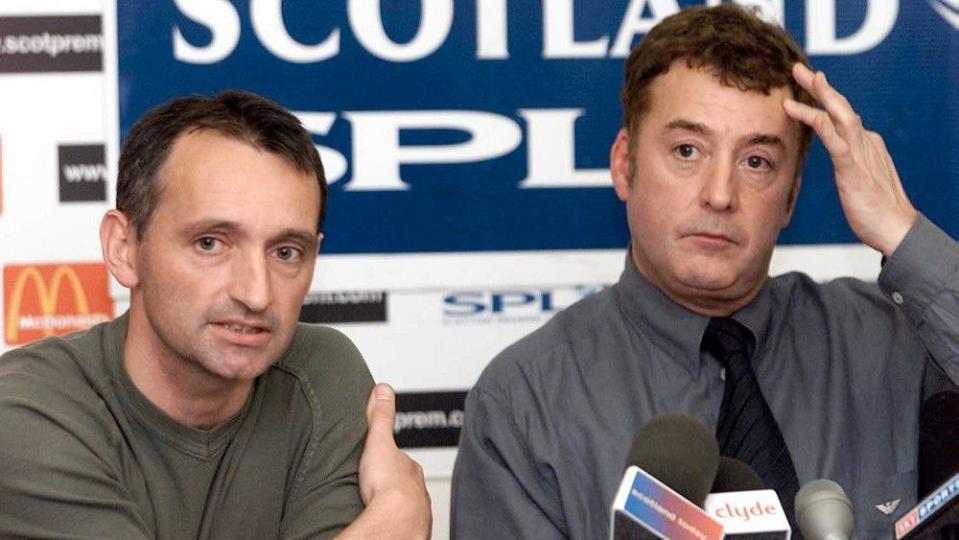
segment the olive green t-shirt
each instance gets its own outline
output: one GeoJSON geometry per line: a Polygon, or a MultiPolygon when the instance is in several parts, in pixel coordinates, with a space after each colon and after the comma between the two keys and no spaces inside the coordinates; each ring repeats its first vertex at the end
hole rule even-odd
{"type": "Polygon", "coordinates": [[[373,381],[361,356],[349,339],[331,328],[300,324],[286,354],[256,380],[252,394],[238,415],[212,430],[199,430],[177,423],[152,404],[133,384],[123,366],[122,353],[127,321],[125,317],[64,338],[50,338],[0,356],[0,538],[139,539],[227,539],[324,538],[333,536],[357,516],[363,507],[358,490],[358,463],[366,430],[365,406],[373,381]]]}

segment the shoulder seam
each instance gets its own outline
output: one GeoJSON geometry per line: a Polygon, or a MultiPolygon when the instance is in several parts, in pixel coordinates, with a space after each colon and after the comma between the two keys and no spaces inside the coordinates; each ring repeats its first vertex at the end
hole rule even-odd
{"type": "Polygon", "coordinates": [[[319,431],[317,423],[319,418],[316,413],[319,408],[319,400],[308,378],[298,367],[287,364],[275,364],[272,368],[285,372],[296,379],[298,385],[308,404],[311,417],[310,427],[309,442],[301,460],[297,465],[298,471],[291,487],[288,502],[295,501],[299,495],[299,489],[305,478],[308,466],[312,461],[319,443],[317,435],[319,431]]]}

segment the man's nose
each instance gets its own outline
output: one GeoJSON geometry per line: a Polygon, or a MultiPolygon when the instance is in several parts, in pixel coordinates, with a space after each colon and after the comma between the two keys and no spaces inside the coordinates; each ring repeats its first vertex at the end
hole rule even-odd
{"type": "Polygon", "coordinates": [[[731,160],[718,160],[706,171],[701,191],[701,204],[716,211],[725,211],[734,210],[738,204],[738,186],[734,164],[731,160]]]}
{"type": "Polygon", "coordinates": [[[262,312],[268,307],[271,301],[271,287],[267,265],[266,254],[247,254],[238,256],[233,264],[230,288],[230,296],[235,300],[241,303],[253,312],[262,312]]]}

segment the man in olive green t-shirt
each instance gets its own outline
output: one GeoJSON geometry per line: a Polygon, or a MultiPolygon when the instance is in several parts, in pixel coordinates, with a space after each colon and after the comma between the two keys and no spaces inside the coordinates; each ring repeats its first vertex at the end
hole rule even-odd
{"type": "Polygon", "coordinates": [[[375,386],[362,358],[349,339],[332,329],[297,323],[302,301],[310,286],[322,228],[327,193],[322,164],[308,133],[291,114],[275,103],[247,93],[226,92],[213,97],[176,99],[146,114],[130,130],[120,158],[116,207],[105,214],[99,232],[106,265],[119,283],[130,289],[130,310],[119,319],[64,338],[50,338],[0,357],[0,538],[108,538],[207,539],[428,537],[430,527],[429,501],[420,467],[396,448],[392,438],[393,393],[386,385],[375,386]]]}

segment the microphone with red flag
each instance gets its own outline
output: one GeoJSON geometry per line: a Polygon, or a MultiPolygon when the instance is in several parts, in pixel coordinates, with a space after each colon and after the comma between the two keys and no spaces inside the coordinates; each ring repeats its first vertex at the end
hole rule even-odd
{"type": "Polygon", "coordinates": [[[719,451],[714,435],[696,419],[680,414],[669,414],[655,418],[643,426],[633,443],[627,461],[628,466],[612,506],[611,517],[611,540],[643,540],[661,538],[673,540],[721,540],[723,536],[722,524],[699,507],[704,501],[714,481],[719,464],[719,451]]]}

